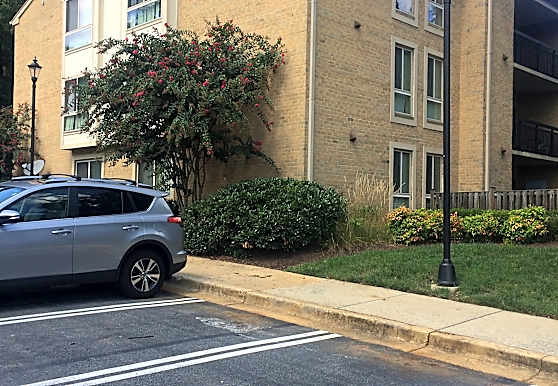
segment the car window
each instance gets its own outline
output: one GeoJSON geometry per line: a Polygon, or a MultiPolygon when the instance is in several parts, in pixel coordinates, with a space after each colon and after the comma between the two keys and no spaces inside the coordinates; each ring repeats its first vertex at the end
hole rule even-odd
{"type": "Polygon", "coordinates": [[[17,194],[23,191],[25,189],[14,187],[0,187],[0,203],[7,200],[17,194]]]}
{"type": "Polygon", "coordinates": [[[144,211],[148,209],[152,202],[154,197],[147,195],[139,193],[127,192],[123,192],[125,193],[124,202],[124,213],[130,213],[144,211]]]}
{"type": "Polygon", "coordinates": [[[20,213],[21,218],[24,222],[48,220],[64,218],[68,216],[68,188],[53,188],[39,191],[31,194],[17,201],[5,209],[14,210],[20,213]]]}
{"type": "Polygon", "coordinates": [[[85,217],[122,214],[122,204],[121,191],[115,189],[111,189],[88,187],[77,188],[77,217],[85,217]]]}

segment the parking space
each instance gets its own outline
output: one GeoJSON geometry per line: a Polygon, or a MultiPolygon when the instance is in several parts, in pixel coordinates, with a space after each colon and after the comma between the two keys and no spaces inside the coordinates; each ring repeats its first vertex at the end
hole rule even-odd
{"type": "Polygon", "coordinates": [[[337,335],[219,306],[195,298],[181,298],[164,293],[153,299],[132,301],[120,297],[117,291],[110,288],[82,287],[35,293],[18,294],[17,298],[11,294],[0,295],[1,385],[103,384],[107,383],[152,385],[195,384],[211,385],[326,384],[449,384],[453,385],[508,384],[512,382],[421,358],[382,347],[356,342],[337,335]]]}

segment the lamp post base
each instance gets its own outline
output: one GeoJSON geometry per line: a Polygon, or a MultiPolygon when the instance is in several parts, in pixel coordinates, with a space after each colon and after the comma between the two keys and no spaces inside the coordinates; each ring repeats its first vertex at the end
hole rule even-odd
{"type": "Polygon", "coordinates": [[[439,267],[438,278],[437,282],[439,286],[449,287],[453,287],[457,286],[457,280],[454,265],[450,262],[442,262],[439,267]]]}

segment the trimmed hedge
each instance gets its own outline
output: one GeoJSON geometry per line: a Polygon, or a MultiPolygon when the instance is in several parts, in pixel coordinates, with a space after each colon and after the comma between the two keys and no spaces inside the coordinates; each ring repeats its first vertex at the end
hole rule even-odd
{"type": "Polygon", "coordinates": [[[331,239],[338,223],[346,214],[346,200],[332,188],[327,188],[313,182],[296,180],[291,178],[258,178],[227,186],[208,198],[197,202],[185,209],[184,217],[185,229],[185,248],[189,253],[201,255],[230,254],[237,256],[246,255],[249,249],[291,251],[303,248],[312,244],[323,243],[331,239]]]}
{"type": "MultiPolygon", "coordinates": [[[[502,210],[474,210],[467,212],[461,210],[463,217],[456,211],[451,215],[452,238],[461,240],[477,242],[497,242],[530,243],[548,240],[550,234],[556,237],[558,230],[558,213],[551,215],[541,207],[531,207],[524,209],[508,211],[502,210]]],[[[396,242],[404,244],[415,244],[440,241],[442,237],[442,212],[438,210],[427,210],[423,209],[411,210],[403,207],[396,209],[388,214],[388,224],[396,242]]]]}

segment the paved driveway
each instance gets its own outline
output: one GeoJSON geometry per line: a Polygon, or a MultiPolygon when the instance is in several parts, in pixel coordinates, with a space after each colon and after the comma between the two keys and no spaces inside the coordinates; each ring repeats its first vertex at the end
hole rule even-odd
{"type": "Polygon", "coordinates": [[[513,382],[373,345],[358,342],[324,331],[319,331],[248,313],[230,309],[192,298],[181,298],[165,293],[154,299],[135,301],[122,298],[112,288],[80,287],[30,293],[0,294],[0,385],[104,384],[109,383],[143,385],[352,385],[366,384],[387,385],[470,385],[509,384],[513,382]]]}

